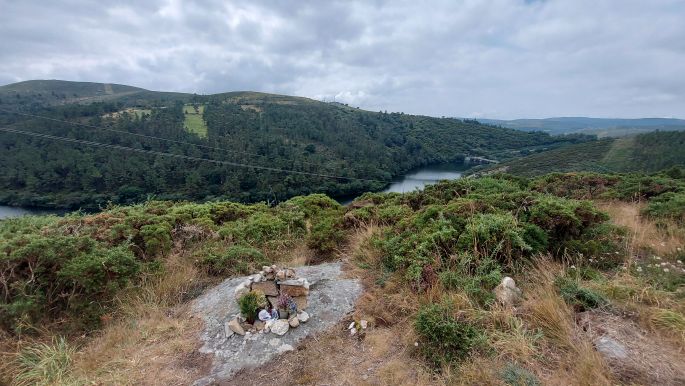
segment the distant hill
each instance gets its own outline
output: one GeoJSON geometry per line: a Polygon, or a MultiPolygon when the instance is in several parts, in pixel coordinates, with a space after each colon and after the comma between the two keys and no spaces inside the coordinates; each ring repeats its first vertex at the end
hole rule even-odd
{"type": "Polygon", "coordinates": [[[553,137],[545,133],[525,132],[468,121],[395,113],[374,112],[299,97],[244,91],[207,95],[159,92],[121,85],[58,81],[28,81],[0,87],[0,127],[150,151],[243,164],[250,168],[93,147],[0,131],[0,203],[46,207],[96,208],[109,202],[120,203],[139,202],[149,197],[203,201],[221,199],[245,201],[278,201],[297,195],[318,192],[336,196],[380,189],[389,181],[413,168],[433,163],[461,161],[466,155],[506,160],[527,153],[592,140],[586,136],[553,137]],[[300,174],[280,172],[272,169],[292,170],[300,174]],[[37,115],[50,117],[54,120],[40,119],[37,115]],[[90,125],[77,126],[68,122],[90,125]]]}
{"type": "Polygon", "coordinates": [[[660,130],[668,131],[685,130],[685,120],[670,118],[613,119],[607,118],[567,117],[560,117],[556,118],[503,120],[489,119],[478,119],[479,122],[525,131],[543,131],[555,135],[561,134],[578,133],[596,135],[600,137],[619,137],[636,134],[660,130]]]}
{"type": "Polygon", "coordinates": [[[509,161],[497,166],[494,170],[499,170],[518,175],[531,176],[554,172],[590,171],[599,172],[655,172],[675,166],[685,167],[685,132],[681,131],[674,132],[656,132],[615,139],[608,138],[593,142],[582,143],[548,151],[509,161]]]}

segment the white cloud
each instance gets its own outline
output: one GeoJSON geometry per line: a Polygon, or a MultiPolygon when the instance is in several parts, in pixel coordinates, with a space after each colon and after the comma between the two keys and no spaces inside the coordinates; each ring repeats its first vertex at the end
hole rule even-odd
{"type": "Polygon", "coordinates": [[[560,0],[538,1],[509,0],[413,1],[221,1],[123,1],[110,2],[79,0],[47,2],[35,1],[3,2],[0,18],[0,83],[42,78],[114,82],[161,90],[211,93],[235,90],[255,90],[338,100],[370,109],[457,116],[484,116],[505,118],[577,115],[624,117],[647,116],[685,116],[685,3],[679,0],[560,0]]]}

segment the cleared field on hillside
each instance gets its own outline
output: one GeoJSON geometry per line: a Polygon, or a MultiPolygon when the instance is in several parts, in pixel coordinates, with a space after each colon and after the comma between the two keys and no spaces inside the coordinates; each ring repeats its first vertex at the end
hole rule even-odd
{"type": "Polygon", "coordinates": [[[185,105],[183,109],[185,118],[184,124],[184,128],[189,132],[193,133],[203,138],[207,138],[207,126],[203,118],[204,109],[204,105],[200,105],[196,106],[192,105],[185,105]]]}

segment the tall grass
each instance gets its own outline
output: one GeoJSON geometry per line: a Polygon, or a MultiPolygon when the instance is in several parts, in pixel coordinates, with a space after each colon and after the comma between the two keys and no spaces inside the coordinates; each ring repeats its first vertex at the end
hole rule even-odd
{"type": "Polygon", "coordinates": [[[14,380],[16,385],[57,385],[76,384],[71,376],[71,366],[76,350],[73,346],[69,345],[63,337],[53,338],[52,343],[37,343],[29,346],[20,352],[15,359],[17,375],[14,380]]]}

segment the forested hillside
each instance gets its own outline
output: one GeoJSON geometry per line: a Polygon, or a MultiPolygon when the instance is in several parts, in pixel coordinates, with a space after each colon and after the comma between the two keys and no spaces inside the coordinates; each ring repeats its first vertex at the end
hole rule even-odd
{"type": "Polygon", "coordinates": [[[597,141],[577,144],[532,155],[503,163],[491,170],[505,170],[509,173],[520,175],[531,176],[554,172],[586,171],[603,172],[655,172],[677,166],[685,166],[685,132],[655,132],[617,139],[604,139],[597,141]]]}
{"type": "Polygon", "coordinates": [[[484,125],[477,122],[361,110],[338,104],[329,104],[303,98],[247,92],[237,92],[205,96],[153,92],[128,86],[54,81],[32,81],[0,87],[0,128],[24,131],[124,147],[256,166],[250,168],[141,153],[125,149],[99,148],[80,143],[68,143],[49,138],[0,131],[0,203],[63,208],[96,208],[109,202],[120,203],[139,202],[147,198],[200,200],[229,199],[243,201],[280,200],[297,195],[318,192],[337,195],[380,189],[392,178],[412,168],[432,163],[462,160],[467,154],[507,160],[529,150],[552,148],[591,139],[584,136],[554,137],[541,133],[530,133],[484,125]],[[295,174],[257,168],[292,169],[305,174],[295,174]],[[344,178],[317,177],[306,173],[322,174],[344,178]]]}

